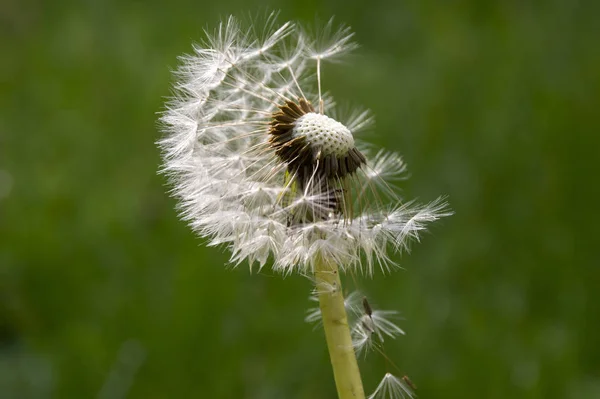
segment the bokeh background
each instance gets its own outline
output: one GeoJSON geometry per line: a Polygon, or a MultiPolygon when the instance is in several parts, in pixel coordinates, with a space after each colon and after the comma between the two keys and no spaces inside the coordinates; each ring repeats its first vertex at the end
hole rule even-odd
{"type": "MultiPolygon", "coordinates": [[[[579,1],[313,1],[62,1],[3,0],[0,12],[0,395],[1,399],[41,398],[334,398],[335,392],[322,332],[303,322],[311,286],[307,279],[224,268],[228,256],[223,249],[208,248],[178,219],[159,168],[157,114],[169,92],[176,59],[222,17],[282,9],[281,18],[309,23],[332,16],[352,26],[362,47],[348,63],[325,67],[324,84],[338,100],[370,107],[377,117],[377,130],[368,140],[404,154],[412,176],[402,187],[405,195],[427,201],[446,193],[456,215],[436,224],[410,254],[397,259],[405,269],[360,284],[378,306],[401,310],[406,337],[386,344],[386,353],[416,384],[421,398],[600,398],[600,273],[597,266],[598,186],[600,61],[600,3],[579,1]]],[[[372,391],[389,366],[375,354],[360,362],[367,391],[372,391]]]]}

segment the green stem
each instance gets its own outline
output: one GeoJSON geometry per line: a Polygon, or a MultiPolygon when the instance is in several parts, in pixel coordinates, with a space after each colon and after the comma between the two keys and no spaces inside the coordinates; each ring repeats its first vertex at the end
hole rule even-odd
{"type": "Polygon", "coordinates": [[[315,278],[324,328],[339,399],[365,399],[362,382],[350,334],[338,268],[336,264],[321,258],[315,263],[315,278]]]}

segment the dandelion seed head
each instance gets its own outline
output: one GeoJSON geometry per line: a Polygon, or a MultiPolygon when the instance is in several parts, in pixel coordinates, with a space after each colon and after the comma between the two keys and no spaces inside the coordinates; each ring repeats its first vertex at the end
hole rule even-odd
{"type": "Polygon", "coordinates": [[[349,151],[354,148],[354,139],[351,132],[341,123],[327,116],[312,112],[303,116],[296,121],[294,128],[292,132],[292,137],[305,137],[306,141],[316,148],[320,148],[324,156],[333,155],[339,158],[348,154],[349,151]]]}
{"type": "Polygon", "coordinates": [[[352,110],[348,119],[341,119],[333,98],[323,90],[326,82],[322,67],[325,62],[341,60],[345,54],[356,48],[349,27],[335,27],[332,20],[320,31],[313,34],[292,22],[278,23],[276,14],[271,14],[264,23],[257,22],[246,28],[234,17],[223,20],[214,31],[206,31],[207,39],[193,47],[193,53],[181,57],[181,64],[176,73],[175,93],[161,117],[164,135],[158,143],[164,159],[162,170],[168,177],[182,218],[201,236],[209,238],[210,245],[222,245],[230,248],[233,265],[248,261],[262,267],[271,262],[274,270],[287,274],[294,272],[309,274],[317,257],[324,256],[341,265],[342,270],[354,269],[370,274],[377,264],[385,271],[393,264],[389,252],[407,250],[409,241],[417,239],[427,223],[449,214],[442,199],[427,205],[418,205],[401,200],[392,184],[406,170],[400,156],[382,151],[370,159],[356,146],[354,134],[372,124],[372,114],[361,109],[352,110]]]}

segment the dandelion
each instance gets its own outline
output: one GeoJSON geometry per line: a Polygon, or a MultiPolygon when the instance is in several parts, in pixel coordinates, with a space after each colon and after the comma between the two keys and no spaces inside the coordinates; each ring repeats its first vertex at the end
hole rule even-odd
{"type": "MultiPolygon", "coordinates": [[[[344,307],[339,271],[356,271],[371,275],[377,265],[386,271],[394,265],[388,253],[407,249],[410,241],[416,239],[427,223],[449,214],[442,198],[424,206],[402,201],[391,184],[404,175],[406,167],[399,156],[383,151],[372,156],[354,136],[371,127],[372,117],[368,111],[357,110],[344,119],[336,118],[336,105],[322,87],[322,63],[337,59],[356,47],[348,27],[335,28],[331,21],[314,37],[290,21],[278,25],[273,13],[264,23],[245,30],[233,16],[221,23],[215,31],[207,33],[206,42],[194,47],[193,54],[182,57],[173,96],[161,118],[164,134],[159,143],[164,159],[163,172],[169,176],[182,218],[201,236],[209,238],[210,245],[225,245],[231,250],[231,262],[236,266],[246,261],[260,270],[269,262],[275,271],[287,274],[296,272],[313,278],[340,398],[364,396],[344,307]]],[[[385,333],[386,324],[380,324],[379,331],[385,333]]]]}

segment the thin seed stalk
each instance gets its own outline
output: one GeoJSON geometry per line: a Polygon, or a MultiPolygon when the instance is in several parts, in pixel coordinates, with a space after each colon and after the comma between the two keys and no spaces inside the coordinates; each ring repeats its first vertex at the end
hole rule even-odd
{"type": "Polygon", "coordinates": [[[315,276],[322,319],[339,399],[364,399],[365,395],[349,328],[338,268],[336,264],[320,257],[315,264],[315,276]]]}

